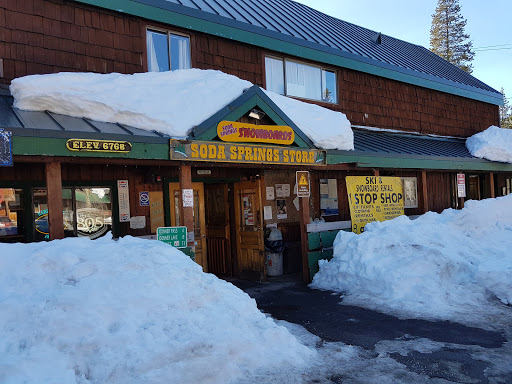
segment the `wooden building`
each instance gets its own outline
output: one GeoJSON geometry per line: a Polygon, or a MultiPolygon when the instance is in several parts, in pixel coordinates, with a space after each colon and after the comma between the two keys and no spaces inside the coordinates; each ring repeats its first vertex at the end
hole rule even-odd
{"type": "Polygon", "coordinates": [[[463,206],[463,199],[457,199],[457,174],[465,174],[467,199],[479,199],[511,193],[512,165],[473,158],[465,148],[465,138],[499,123],[498,108],[503,103],[502,94],[423,48],[336,19],[289,0],[205,0],[200,2],[169,0],[30,0],[18,1],[0,0],[0,129],[11,134],[13,165],[0,168],[0,225],[0,241],[36,241],[73,236],[100,236],[110,229],[115,236],[153,236],[158,226],[186,225],[191,233],[188,251],[205,270],[221,275],[245,275],[260,278],[265,276],[264,229],[271,223],[281,230],[288,247],[285,253],[285,273],[302,272],[306,281],[315,269],[317,260],[331,255],[332,230],[350,227],[345,176],[401,176],[409,191],[405,212],[410,216],[463,206]],[[15,109],[7,86],[16,77],[67,71],[133,73],[189,68],[216,69],[256,84],[236,100],[193,129],[187,142],[172,142],[168,136],[119,124],[108,123],[47,112],[31,112],[15,109]],[[321,150],[295,124],[259,87],[347,114],[354,132],[355,151],[321,150]],[[217,128],[221,122],[288,126],[296,137],[290,145],[260,144],[261,151],[278,150],[279,162],[262,156],[252,161],[232,161],[207,155],[210,149],[220,145],[217,128]],[[311,197],[295,199],[296,170],[311,171],[311,197]],[[76,151],[82,147],[106,144],[107,151],[76,151]],[[294,163],[285,162],[283,151],[297,152],[294,163]],[[190,151],[193,144],[206,147],[196,147],[199,157],[193,159],[190,151]],[[179,157],[185,149],[190,157],[179,157]],[[274,199],[266,194],[273,189],[274,199]]]}

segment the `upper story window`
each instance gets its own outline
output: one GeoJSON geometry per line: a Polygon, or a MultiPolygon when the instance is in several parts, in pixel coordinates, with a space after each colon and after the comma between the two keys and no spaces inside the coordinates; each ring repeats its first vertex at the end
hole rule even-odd
{"type": "Polygon", "coordinates": [[[167,32],[162,32],[151,30],[147,30],[147,49],[148,71],[153,72],[157,72],[181,69],[190,69],[190,44],[189,37],[167,32]]]}
{"type": "Polygon", "coordinates": [[[265,57],[266,85],[268,90],[284,95],[333,103],[337,103],[336,73],[323,68],[285,59],[265,57]]]}

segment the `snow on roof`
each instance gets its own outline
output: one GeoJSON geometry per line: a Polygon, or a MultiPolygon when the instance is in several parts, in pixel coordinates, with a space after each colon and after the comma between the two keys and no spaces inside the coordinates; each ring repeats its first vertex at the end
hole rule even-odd
{"type": "Polygon", "coordinates": [[[512,163],[512,129],[507,129],[491,126],[489,128],[470,137],[466,141],[466,147],[473,156],[493,161],[508,163],[512,163]]]}
{"type": "Polygon", "coordinates": [[[404,215],[389,221],[368,223],[362,235],[340,231],[335,239],[333,260],[320,263],[320,269],[313,279],[312,287],[345,292],[343,303],[368,307],[400,316],[450,320],[488,327],[491,323],[497,325],[499,319],[510,318],[510,308],[506,306],[512,304],[512,259],[509,252],[512,247],[512,195],[479,201],[467,201],[463,210],[447,209],[440,214],[429,212],[412,221],[404,215]]]}
{"type": "MultiPolygon", "coordinates": [[[[157,131],[175,138],[186,138],[192,128],[200,124],[241,95],[253,84],[237,77],[213,70],[188,69],[169,72],[153,72],[128,75],[123,74],[65,73],[26,76],[12,81],[10,89],[15,100],[14,107],[24,110],[44,111],[101,121],[123,124],[141,129],[157,131]]],[[[322,148],[353,149],[353,134],[350,128],[350,124],[344,114],[314,105],[268,93],[271,98],[315,144],[322,148]]]]}
{"type": "Polygon", "coordinates": [[[350,122],[347,118],[345,114],[316,105],[307,103],[264,90],[267,95],[299,128],[305,134],[311,139],[316,147],[325,149],[354,150],[354,137],[350,122]]]}
{"type": "Polygon", "coordinates": [[[201,267],[177,249],[158,241],[127,237],[114,241],[105,237],[94,241],[84,238],[71,238],[49,242],[26,244],[0,244],[1,263],[0,274],[0,299],[2,306],[0,313],[0,348],[1,352],[0,375],[3,383],[99,383],[122,384],[155,383],[197,383],[224,384],[244,376],[246,371],[307,366],[316,353],[300,343],[289,332],[259,311],[254,300],[233,285],[203,272],[201,267]]]}

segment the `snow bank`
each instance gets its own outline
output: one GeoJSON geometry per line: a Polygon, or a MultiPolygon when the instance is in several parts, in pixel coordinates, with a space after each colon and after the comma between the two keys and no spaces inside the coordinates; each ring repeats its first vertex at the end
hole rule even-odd
{"type": "MultiPolygon", "coordinates": [[[[175,138],[187,138],[191,129],[209,118],[242,94],[252,84],[237,77],[213,70],[188,69],[169,72],[154,72],[129,75],[120,74],[66,73],[27,76],[13,80],[10,87],[15,107],[23,110],[44,111],[101,121],[123,124],[141,129],[157,131],[175,138]]],[[[350,150],[354,148],[352,131],[349,122],[344,114],[268,92],[271,98],[317,146],[327,149],[336,148],[350,150]]]]}
{"type": "Polygon", "coordinates": [[[494,126],[489,127],[489,128],[470,137],[466,141],[466,147],[473,156],[499,162],[512,163],[512,129],[505,129],[494,126]]]}
{"type": "Polygon", "coordinates": [[[343,303],[351,303],[400,315],[434,319],[461,320],[471,323],[487,322],[495,314],[507,309],[498,300],[505,304],[512,304],[512,258],[509,253],[512,248],[512,195],[480,201],[467,201],[464,209],[458,211],[449,209],[440,214],[429,212],[413,221],[404,216],[389,221],[369,223],[361,235],[340,231],[335,241],[333,260],[320,263],[320,270],[314,277],[311,287],[346,292],[343,303]]]}
{"type": "Polygon", "coordinates": [[[305,103],[298,100],[286,97],[273,92],[264,90],[271,100],[278,105],[281,110],[292,119],[299,129],[311,139],[316,147],[327,149],[350,150],[354,150],[354,138],[350,123],[345,114],[324,108],[317,105],[305,103]]]}
{"type": "Polygon", "coordinates": [[[277,325],[258,310],[254,300],[233,285],[203,272],[200,267],[179,251],[163,243],[127,237],[116,242],[104,238],[93,241],[83,238],[28,244],[0,244],[0,335],[0,383],[7,384],[27,382],[51,384],[88,383],[130,384],[149,383],[227,383],[249,371],[260,368],[297,367],[308,361],[313,352],[299,342],[283,327],[277,325]]]}

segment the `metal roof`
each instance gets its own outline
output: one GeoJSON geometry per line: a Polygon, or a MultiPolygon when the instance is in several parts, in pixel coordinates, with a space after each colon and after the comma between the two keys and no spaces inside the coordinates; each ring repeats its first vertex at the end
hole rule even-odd
{"type": "Polygon", "coordinates": [[[470,154],[465,144],[465,139],[440,137],[381,131],[376,131],[353,128],[355,151],[350,153],[358,153],[386,155],[409,155],[413,157],[421,156],[460,159],[478,159],[470,154]]]}
{"type": "Polygon", "coordinates": [[[147,143],[168,143],[169,137],[157,132],[144,130],[121,124],[96,121],[84,118],[75,117],[53,113],[48,111],[44,112],[38,111],[24,111],[13,107],[13,97],[0,90],[0,127],[12,131],[14,136],[55,137],[68,137],[72,134],[80,138],[112,139],[113,140],[118,139],[142,142],[147,143]]]}
{"type": "Polygon", "coordinates": [[[379,66],[383,68],[410,74],[411,71],[420,77],[452,86],[456,84],[490,93],[496,99],[502,95],[491,87],[421,46],[406,42],[333,17],[291,0],[133,0],[136,2],[164,9],[272,37],[344,57],[355,59],[361,62],[379,66]]]}
{"type": "MultiPolygon", "coordinates": [[[[328,150],[327,155],[334,161],[327,164],[348,163],[357,163],[363,167],[449,169],[460,169],[512,171],[512,165],[489,161],[474,157],[470,154],[465,145],[465,139],[457,138],[435,137],[408,133],[370,130],[353,127],[355,151],[346,151],[328,150]]],[[[13,97],[0,86],[0,127],[11,131],[14,141],[16,137],[68,139],[73,138],[123,140],[147,144],[169,145],[170,136],[125,125],[96,121],[89,119],[38,111],[24,111],[13,107],[13,97]]],[[[160,159],[156,154],[149,152],[145,158],[160,159]]],[[[165,154],[169,151],[161,149],[165,154]]],[[[282,118],[290,119],[283,115],[282,118]]]]}

